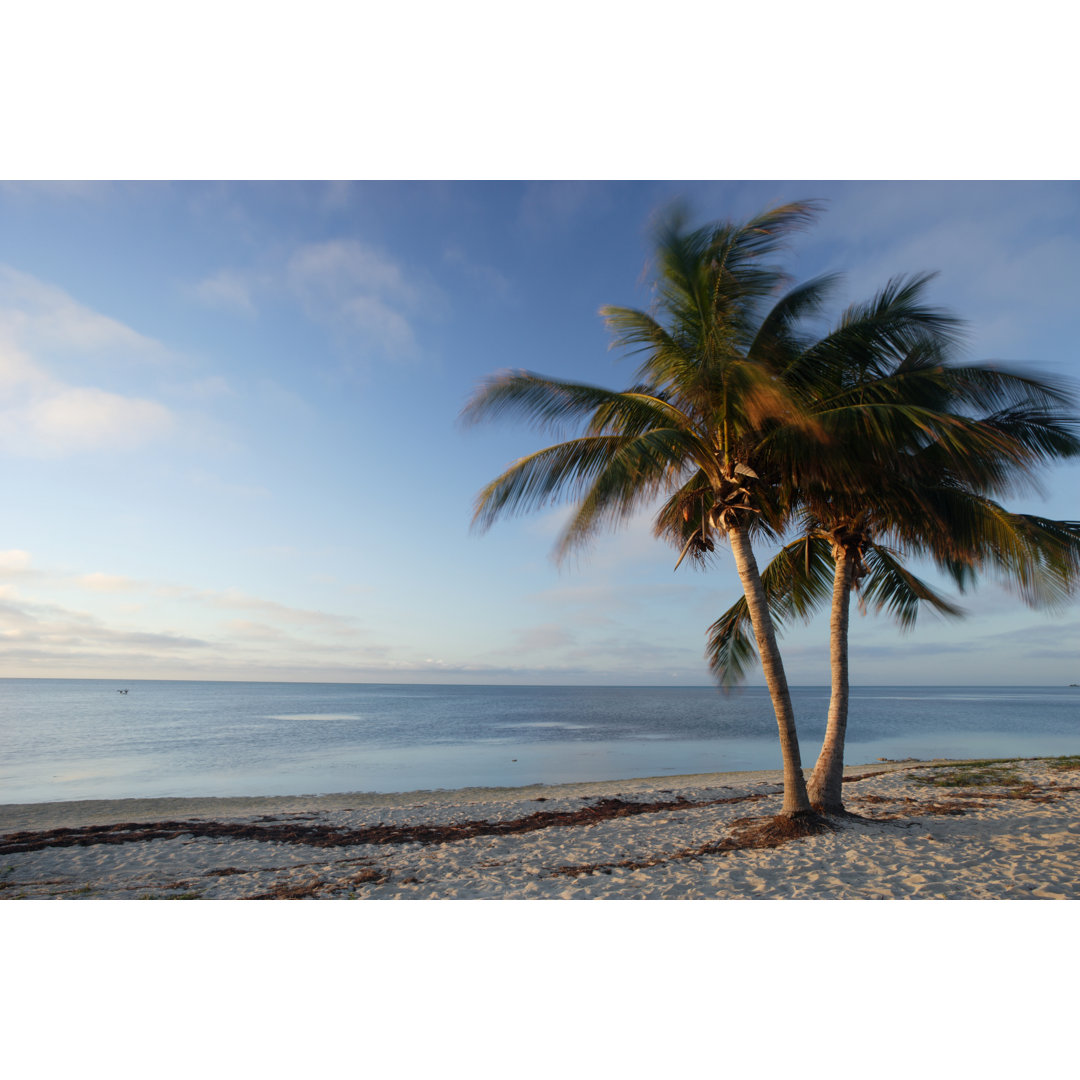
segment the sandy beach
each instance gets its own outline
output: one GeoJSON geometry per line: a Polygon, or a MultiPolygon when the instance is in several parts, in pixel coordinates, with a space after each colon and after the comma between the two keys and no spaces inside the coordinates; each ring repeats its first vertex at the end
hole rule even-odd
{"type": "Polygon", "coordinates": [[[1080,772],[1076,759],[1024,760],[991,766],[935,762],[880,762],[846,769],[845,801],[851,816],[835,819],[831,830],[765,847],[748,837],[780,807],[780,774],[773,772],[715,774],[521,788],[274,798],[120,800],[0,806],[0,899],[1074,899],[1080,897],[1080,772]]]}

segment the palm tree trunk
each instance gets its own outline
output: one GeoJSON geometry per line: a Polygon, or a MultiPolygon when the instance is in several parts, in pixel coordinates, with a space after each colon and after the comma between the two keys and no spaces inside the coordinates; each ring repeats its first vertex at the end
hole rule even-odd
{"type": "Polygon", "coordinates": [[[778,725],[784,773],[784,795],[781,816],[792,816],[809,813],[811,808],[803,772],[790,694],[759,572],[745,526],[729,526],[728,536],[747,604],[764,675],[771,697],[778,725]]]}
{"type": "Polygon", "coordinates": [[[849,699],[848,655],[848,635],[851,591],[857,554],[853,548],[844,547],[836,557],[830,622],[831,696],[824,742],[808,786],[809,799],[817,810],[843,811],[842,786],[845,741],[849,699]]]}

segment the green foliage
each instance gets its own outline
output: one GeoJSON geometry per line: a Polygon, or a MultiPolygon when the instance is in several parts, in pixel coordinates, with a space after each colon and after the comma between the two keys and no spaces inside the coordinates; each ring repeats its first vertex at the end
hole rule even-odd
{"type": "MultiPolygon", "coordinates": [[[[960,325],[925,306],[919,293],[930,277],[891,282],[870,304],[848,309],[836,331],[811,348],[798,367],[804,407],[830,435],[816,470],[793,477],[788,495],[789,521],[804,537],[784,548],[761,576],[775,624],[780,628],[794,614],[807,619],[837,589],[855,588],[862,608],[889,612],[905,630],[912,628],[922,607],[948,617],[961,617],[963,610],[909,572],[901,561],[908,555],[930,556],[963,592],[985,575],[1010,587],[1030,606],[1061,609],[1075,593],[1080,576],[1080,524],[1010,513],[991,494],[1033,479],[1036,466],[1080,453],[1074,420],[1064,413],[1070,395],[1060,382],[991,367],[953,365],[949,353],[960,325]],[[855,561],[851,579],[826,582],[844,554],[855,561]],[[798,545],[804,544],[804,563],[791,558],[798,545]]],[[[712,671],[725,687],[743,679],[756,658],[741,600],[708,629],[706,654],[712,671]]]]}
{"type": "Polygon", "coordinates": [[[991,759],[946,766],[934,766],[935,773],[924,776],[917,775],[912,778],[915,783],[926,786],[950,788],[1017,786],[1024,782],[1017,772],[1017,763],[1015,759],[991,759]]]}

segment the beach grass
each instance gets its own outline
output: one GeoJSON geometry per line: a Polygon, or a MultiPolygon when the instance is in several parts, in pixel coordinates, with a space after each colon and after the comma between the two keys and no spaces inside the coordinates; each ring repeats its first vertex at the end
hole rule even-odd
{"type": "Polygon", "coordinates": [[[1080,755],[1074,755],[1054,758],[1049,760],[1049,764],[1050,768],[1060,771],[1069,771],[1080,770],[1080,755]]]}
{"type": "Polygon", "coordinates": [[[968,787],[1016,786],[1023,782],[1018,772],[1018,759],[987,759],[954,765],[944,765],[932,766],[935,772],[928,775],[917,775],[912,777],[913,782],[920,785],[945,788],[968,787]]]}
{"type": "Polygon", "coordinates": [[[920,772],[935,771],[928,775],[913,774],[912,783],[924,786],[943,787],[966,787],[1017,786],[1024,782],[1018,774],[1017,769],[1021,764],[1035,760],[1044,760],[1049,768],[1056,771],[1080,771],[1080,755],[1066,755],[1051,758],[1033,759],[1020,758],[971,760],[960,763],[944,762],[925,766],[920,772]]]}

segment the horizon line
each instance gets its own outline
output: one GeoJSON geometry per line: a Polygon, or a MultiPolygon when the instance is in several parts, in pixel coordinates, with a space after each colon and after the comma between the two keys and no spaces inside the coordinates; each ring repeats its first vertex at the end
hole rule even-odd
{"type": "MultiPolygon", "coordinates": [[[[134,683],[167,682],[272,685],[375,686],[409,686],[526,688],[639,689],[711,689],[730,692],[753,690],[768,691],[766,684],[749,684],[725,688],[713,683],[528,683],[506,682],[446,682],[428,681],[396,682],[381,680],[351,681],[288,679],[163,678],[99,676],[40,676],[0,675],[0,681],[92,681],[106,683],[134,683]]],[[[889,683],[852,683],[850,688],[921,688],[925,689],[970,688],[1000,689],[1005,688],[1080,688],[1080,683],[889,683]]],[[[829,683],[812,684],[791,683],[790,688],[831,690],[829,683]]]]}

